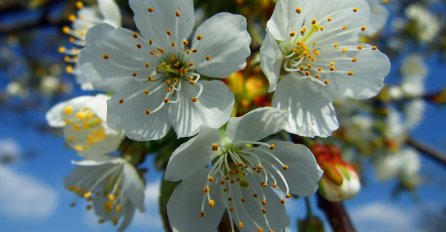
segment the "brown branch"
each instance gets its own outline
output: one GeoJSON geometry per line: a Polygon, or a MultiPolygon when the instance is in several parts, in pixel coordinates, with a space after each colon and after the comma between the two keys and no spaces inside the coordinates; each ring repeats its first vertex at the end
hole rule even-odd
{"type": "Polygon", "coordinates": [[[331,202],[327,200],[318,194],[317,196],[318,202],[318,206],[324,213],[328,220],[331,227],[334,232],[355,232],[356,230],[353,224],[343,203],[341,202],[331,202]]]}
{"type": "Polygon", "coordinates": [[[414,148],[422,154],[428,158],[444,166],[446,166],[446,155],[440,151],[433,148],[427,144],[424,143],[412,137],[409,137],[406,142],[406,143],[414,148]]]}

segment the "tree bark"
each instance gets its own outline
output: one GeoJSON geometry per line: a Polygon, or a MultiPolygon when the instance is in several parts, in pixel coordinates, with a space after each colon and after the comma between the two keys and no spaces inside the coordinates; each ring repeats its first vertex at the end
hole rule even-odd
{"type": "Polygon", "coordinates": [[[318,206],[327,218],[331,227],[334,232],[355,232],[356,230],[353,224],[343,203],[341,202],[331,202],[327,200],[318,194],[317,193],[318,206]]]}
{"type": "Polygon", "coordinates": [[[407,140],[407,144],[411,146],[428,158],[446,167],[446,155],[441,152],[422,142],[410,136],[407,140]]]}

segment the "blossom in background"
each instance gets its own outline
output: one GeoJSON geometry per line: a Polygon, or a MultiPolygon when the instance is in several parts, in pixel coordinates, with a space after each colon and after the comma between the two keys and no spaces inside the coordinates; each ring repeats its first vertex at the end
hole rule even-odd
{"type": "Polygon", "coordinates": [[[77,151],[80,156],[89,159],[99,159],[108,153],[115,151],[119,146],[124,136],[122,131],[109,128],[106,121],[107,109],[107,101],[110,97],[103,95],[98,95],[94,96],[81,96],[58,104],[48,111],[46,118],[50,126],[54,127],[63,128],[63,132],[65,140],[68,146],[77,151]]]}
{"type": "Polygon", "coordinates": [[[368,4],[363,0],[303,0],[299,1],[287,0],[279,0],[272,16],[267,25],[267,35],[260,51],[262,68],[270,83],[269,91],[276,91],[273,98],[273,106],[289,112],[289,121],[285,131],[307,137],[328,137],[339,125],[332,102],[335,98],[344,97],[355,99],[367,99],[377,95],[384,85],[383,81],[390,69],[390,60],[373,45],[348,42],[360,33],[366,30],[366,26],[369,21],[370,11],[368,4]]]}
{"type": "Polygon", "coordinates": [[[319,184],[319,193],[326,199],[333,202],[337,202],[347,200],[353,198],[360,191],[361,187],[360,178],[356,170],[342,158],[341,151],[339,148],[333,145],[327,147],[319,144],[312,146],[312,150],[320,167],[324,170],[324,174],[319,184]]]}
{"type": "Polygon", "coordinates": [[[438,19],[422,6],[418,4],[413,4],[405,9],[405,15],[410,21],[414,23],[413,33],[421,42],[428,43],[435,39],[440,31],[440,23],[439,19],[438,19]]]}
{"type": "MultiPolygon", "coordinates": [[[[119,7],[114,0],[97,0],[98,5],[93,7],[84,7],[83,2],[77,1],[76,5],[79,10],[76,15],[70,15],[69,20],[73,22],[72,27],[64,27],[63,30],[66,34],[70,35],[70,42],[78,47],[82,47],[85,46],[85,37],[89,29],[98,24],[102,23],[106,23],[116,27],[121,26],[121,18],[122,18],[119,7]]],[[[62,46],[59,51],[66,54],[65,61],[71,63],[75,64],[75,66],[67,66],[67,72],[75,74],[76,80],[83,90],[93,90],[91,83],[82,74],[77,64],[77,57],[80,49],[76,48],[68,49],[62,46]]]]}
{"type": "Polygon", "coordinates": [[[411,148],[402,148],[401,150],[394,152],[388,152],[377,156],[374,163],[375,171],[378,179],[383,181],[388,180],[395,177],[398,177],[404,186],[410,189],[414,188],[421,183],[421,176],[420,178],[419,173],[421,166],[421,161],[419,155],[417,151],[411,148]]]}
{"type": "Polygon", "coordinates": [[[116,92],[108,103],[108,123],[113,128],[123,128],[130,139],[141,141],[157,140],[164,137],[172,125],[179,137],[193,136],[203,126],[219,128],[229,119],[234,103],[234,96],[221,81],[200,80],[202,75],[218,78],[223,78],[236,71],[243,69],[246,65],[246,59],[250,54],[250,36],[247,31],[247,23],[244,17],[227,13],[217,14],[198,27],[192,41],[188,40],[195,23],[193,0],[131,0],[130,5],[135,14],[134,20],[142,35],[122,28],[117,29],[106,24],[97,25],[89,31],[85,47],[80,54],[79,62],[82,72],[92,83],[95,89],[106,90],[116,92]]]}
{"type": "Polygon", "coordinates": [[[239,118],[230,118],[224,134],[216,129],[203,128],[198,135],[182,145],[174,152],[167,166],[165,179],[172,181],[182,181],[180,185],[176,188],[167,205],[167,209],[171,226],[180,231],[211,231],[216,229],[224,212],[227,211],[230,221],[242,231],[282,231],[290,222],[284,206],[286,198],[290,198],[292,194],[307,196],[312,194],[318,189],[318,182],[322,172],[317,164],[313,155],[305,146],[281,141],[257,142],[282,130],[286,124],[287,113],[278,109],[266,107],[257,109],[239,118]]]}
{"type": "Polygon", "coordinates": [[[87,160],[78,162],[72,162],[77,166],[72,173],[66,178],[65,183],[66,188],[82,198],[85,198],[89,203],[87,209],[93,208],[99,219],[97,223],[102,223],[106,221],[111,221],[116,227],[119,223],[118,231],[124,231],[126,227],[130,224],[133,218],[136,208],[143,213],[144,209],[144,195],[145,185],[143,181],[134,166],[121,158],[114,158],[108,157],[107,159],[100,161],[87,160]]]}

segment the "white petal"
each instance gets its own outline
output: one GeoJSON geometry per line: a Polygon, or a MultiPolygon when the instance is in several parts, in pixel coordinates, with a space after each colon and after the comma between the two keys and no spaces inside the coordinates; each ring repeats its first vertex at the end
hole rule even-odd
{"type": "Polygon", "coordinates": [[[130,6],[135,14],[134,19],[136,24],[142,35],[147,39],[152,39],[157,44],[164,48],[168,48],[173,41],[179,44],[183,39],[187,39],[191,33],[195,24],[195,17],[193,0],[173,0],[169,1],[163,0],[130,0],[130,6]],[[173,38],[168,38],[166,34],[168,30],[173,34],[173,38]],[[176,16],[177,10],[181,14],[180,18],[176,16]],[[148,12],[150,7],[153,12],[148,12]]]}
{"type": "Polygon", "coordinates": [[[159,61],[153,57],[148,55],[145,43],[140,43],[141,49],[136,46],[138,41],[133,36],[133,32],[122,28],[115,29],[114,27],[108,24],[100,24],[90,29],[86,37],[86,47],[80,52],[79,59],[79,66],[83,75],[92,83],[95,89],[105,90],[114,92],[119,90],[127,83],[134,78],[134,72],[139,77],[145,78],[152,73],[159,61]],[[146,68],[146,64],[150,64],[150,68],[146,68]],[[104,56],[108,56],[105,60],[104,56]]]}
{"type": "Polygon", "coordinates": [[[323,172],[318,165],[311,151],[304,145],[281,141],[273,140],[274,141],[267,141],[276,145],[275,149],[269,152],[273,153],[283,164],[288,165],[288,170],[284,170],[279,166],[278,168],[286,179],[292,194],[296,194],[300,196],[308,196],[314,194],[318,188],[318,183],[323,173],[323,172]]]}
{"type": "Polygon", "coordinates": [[[258,141],[270,135],[277,133],[283,129],[287,124],[287,112],[282,110],[270,107],[262,107],[264,108],[259,108],[248,113],[241,117],[233,118],[230,119],[227,128],[226,132],[226,136],[234,142],[241,141],[258,141]]]}
{"type": "Polygon", "coordinates": [[[279,47],[276,40],[273,39],[272,35],[268,32],[260,50],[261,67],[263,71],[269,82],[269,93],[276,89],[284,59],[282,52],[279,47]]]}
{"type": "Polygon", "coordinates": [[[243,16],[226,13],[220,13],[205,21],[196,31],[192,47],[198,49],[198,53],[194,54],[191,61],[196,64],[196,70],[201,74],[211,77],[227,77],[232,73],[242,69],[246,66],[246,59],[250,54],[250,48],[251,38],[247,30],[247,24],[246,20],[243,16]],[[197,39],[198,35],[202,36],[201,40],[197,39]],[[208,55],[211,59],[207,61],[208,55]]]}
{"type": "Polygon", "coordinates": [[[104,18],[104,22],[108,23],[116,27],[122,26],[121,25],[121,14],[119,8],[119,7],[114,0],[98,0],[98,4],[99,10],[102,15],[104,18]]]}
{"type": "Polygon", "coordinates": [[[192,102],[192,98],[197,97],[199,90],[198,85],[191,85],[188,83],[183,83],[182,88],[178,96],[180,99],[179,103],[171,105],[169,111],[169,118],[179,138],[195,135],[201,126],[206,126],[212,128],[219,128],[229,120],[233,109],[234,101],[234,97],[232,93],[222,81],[200,81],[199,83],[203,85],[203,91],[196,103],[192,102]]]}
{"type": "MultiPolygon", "coordinates": [[[[245,232],[257,231],[260,225],[265,231],[269,231],[269,229],[276,231],[283,231],[283,229],[289,226],[289,217],[284,206],[280,202],[280,200],[276,193],[270,188],[261,189],[260,184],[257,188],[252,185],[263,181],[255,176],[250,175],[246,177],[250,184],[251,188],[245,188],[237,186],[230,188],[235,190],[236,188],[240,189],[232,192],[236,192],[240,191],[241,195],[239,194],[235,195],[234,204],[235,210],[237,211],[241,221],[243,222],[245,227],[240,231],[245,232]],[[267,203],[264,207],[262,204],[263,196],[267,203]],[[266,209],[266,214],[262,214],[262,208],[266,209]],[[252,193],[256,193],[259,197],[254,198],[252,193]],[[241,202],[241,197],[245,198],[245,202],[241,202]],[[265,219],[266,215],[267,222],[265,219]]],[[[238,221],[234,222],[237,226],[238,221]]]]}
{"type": "Polygon", "coordinates": [[[384,79],[390,71],[390,62],[387,56],[379,51],[371,50],[369,45],[364,45],[364,49],[360,51],[356,54],[357,62],[352,63],[351,59],[340,60],[336,62],[336,71],[344,71],[345,73],[325,77],[330,81],[328,87],[334,96],[338,96],[347,97],[360,100],[367,99],[376,96],[384,86],[384,79]],[[347,73],[348,71],[352,71],[353,75],[348,77],[347,73]]]}
{"type": "Polygon", "coordinates": [[[288,38],[291,31],[298,30],[304,23],[307,14],[312,12],[307,12],[311,8],[313,4],[315,5],[320,1],[309,0],[301,0],[297,1],[291,0],[279,0],[276,5],[271,19],[267,22],[267,26],[268,30],[276,40],[282,41],[288,38]],[[296,8],[301,8],[302,12],[299,14],[296,13],[296,8]]]}
{"type": "Polygon", "coordinates": [[[384,28],[389,17],[389,13],[386,7],[383,5],[381,0],[367,0],[368,4],[370,5],[371,15],[371,19],[367,25],[367,29],[365,32],[365,34],[370,36],[375,34],[384,28]]]}
{"type": "Polygon", "coordinates": [[[117,92],[112,99],[108,101],[108,110],[107,121],[110,127],[116,129],[124,129],[126,136],[134,140],[141,141],[157,140],[165,136],[170,128],[170,124],[168,118],[168,107],[165,106],[160,110],[149,115],[146,114],[146,110],[149,109],[153,110],[161,104],[162,104],[165,96],[163,89],[151,95],[144,94],[144,90],[150,89],[148,84],[143,84],[136,81],[131,81],[128,85],[124,86],[121,91],[117,92]],[[124,103],[120,104],[119,101],[124,98],[124,103]]]}
{"type": "MultiPolygon", "coordinates": [[[[217,227],[222,217],[224,210],[222,202],[220,199],[215,199],[215,205],[211,208],[205,203],[205,208],[206,216],[202,218],[199,215],[204,194],[202,190],[207,182],[207,174],[209,170],[203,168],[202,171],[184,180],[174,191],[167,205],[167,210],[170,224],[174,230],[177,230],[183,232],[208,231],[214,231],[217,227]]],[[[216,195],[215,191],[218,188],[211,188],[211,196],[216,195]]]]}
{"type": "Polygon", "coordinates": [[[212,150],[212,145],[215,143],[219,143],[221,139],[219,130],[207,128],[202,128],[199,134],[185,143],[183,144],[174,151],[168,163],[166,170],[165,179],[171,181],[177,181],[185,179],[194,174],[199,172],[207,166],[218,153],[212,150]]]}
{"type": "Polygon", "coordinates": [[[123,186],[123,191],[125,191],[127,196],[134,206],[135,205],[140,211],[144,211],[144,193],[145,189],[144,184],[141,179],[135,168],[131,164],[127,163],[123,165],[123,173],[124,177],[123,186]]]}
{"type": "Polygon", "coordinates": [[[336,130],[339,125],[333,105],[325,96],[325,90],[322,86],[307,79],[302,79],[289,75],[280,81],[277,89],[273,98],[273,106],[288,111],[289,115],[289,119],[288,124],[285,130],[291,133],[307,137],[313,137],[317,136],[322,137],[327,137],[331,135],[332,131],[336,130]]]}

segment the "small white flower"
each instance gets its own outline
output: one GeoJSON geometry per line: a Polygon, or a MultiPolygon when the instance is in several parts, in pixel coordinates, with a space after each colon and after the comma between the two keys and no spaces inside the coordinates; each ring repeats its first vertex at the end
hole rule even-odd
{"type": "Polygon", "coordinates": [[[389,13],[387,9],[384,5],[387,1],[379,0],[366,0],[370,7],[370,13],[371,11],[370,19],[368,23],[364,32],[366,35],[371,36],[375,35],[377,33],[383,29],[386,24],[389,17],[389,13]]]}
{"type": "Polygon", "coordinates": [[[219,128],[229,119],[234,103],[234,96],[221,81],[199,80],[202,75],[210,77],[223,78],[245,67],[247,58],[250,54],[250,46],[251,39],[246,29],[248,24],[243,16],[226,13],[217,14],[198,27],[192,41],[188,40],[195,23],[193,0],[130,0],[130,5],[135,14],[134,20],[142,35],[122,28],[116,29],[106,24],[98,25],[89,31],[85,48],[81,52],[79,61],[82,71],[94,85],[95,89],[109,90],[117,92],[108,103],[109,111],[108,119],[111,127],[124,129],[127,136],[132,139],[141,141],[156,140],[164,137],[172,125],[179,138],[197,134],[201,126],[219,128]]]}
{"type": "Polygon", "coordinates": [[[403,78],[402,80],[401,87],[403,91],[406,96],[419,96],[423,94],[425,87],[425,83],[424,83],[429,71],[424,59],[420,54],[411,54],[404,59],[401,69],[401,73],[403,78]]]}
{"type": "Polygon", "coordinates": [[[24,88],[22,84],[18,82],[13,81],[9,83],[8,83],[5,89],[5,92],[10,96],[26,98],[29,94],[28,90],[25,88],[24,88]]]}
{"type": "Polygon", "coordinates": [[[384,181],[394,177],[398,177],[404,180],[413,177],[418,176],[418,173],[421,167],[421,163],[419,155],[414,149],[410,148],[404,148],[398,152],[394,153],[388,153],[383,156],[379,156],[375,163],[376,174],[379,180],[383,180],[384,181]]]}
{"type": "Polygon", "coordinates": [[[50,126],[63,128],[63,132],[65,140],[69,147],[77,151],[80,156],[89,159],[98,159],[102,157],[106,154],[115,151],[119,146],[124,136],[122,131],[115,130],[108,127],[106,120],[107,109],[106,108],[109,97],[104,95],[99,95],[95,96],[83,96],[64,102],[58,104],[48,111],[46,118],[50,126]]]}
{"type": "Polygon", "coordinates": [[[405,104],[403,108],[403,112],[405,116],[405,127],[409,130],[413,129],[419,125],[422,121],[423,120],[425,111],[426,105],[425,101],[421,99],[415,99],[417,100],[412,100],[405,104]]]}
{"type": "Polygon", "coordinates": [[[239,227],[240,231],[282,231],[290,222],[284,206],[286,198],[290,198],[292,194],[303,196],[312,195],[317,189],[319,180],[323,173],[317,164],[313,155],[305,146],[281,141],[257,142],[282,130],[286,124],[287,112],[272,108],[259,108],[239,118],[231,118],[223,135],[216,129],[203,128],[198,135],[182,145],[173,153],[166,170],[166,179],[172,181],[182,180],[181,184],[176,188],[167,205],[167,209],[171,226],[180,231],[212,231],[216,229],[224,212],[227,212],[232,223],[239,227]]]}
{"type": "Polygon", "coordinates": [[[363,0],[279,0],[272,16],[267,25],[268,32],[261,49],[261,66],[270,83],[270,92],[276,90],[273,100],[273,106],[289,111],[289,123],[285,130],[291,133],[309,137],[319,136],[324,137],[330,136],[332,132],[339,127],[333,105],[332,100],[339,97],[344,97],[356,99],[368,99],[379,93],[383,86],[384,77],[389,73],[390,63],[387,57],[374,46],[349,42],[354,37],[366,29],[370,14],[369,5],[363,0]],[[279,82],[282,69],[285,73],[279,82]]]}
{"type": "Polygon", "coordinates": [[[40,89],[43,93],[48,95],[53,94],[55,94],[59,89],[61,84],[60,79],[54,76],[46,76],[42,78],[40,85],[40,89]]]}
{"type": "Polygon", "coordinates": [[[416,25],[417,33],[418,38],[423,42],[428,43],[432,41],[436,37],[440,31],[440,24],[438,19],[422,6],[417,4],[413,4],[406,8],[405,14],[408,19],[413,21],[416,25]]]}
{"type": "Polygon", "coordinates": [[[144,194],[145,186],[134,166],[123,159],[119,158],[109,158],[102,161],[94,161],[90,160],[77,162],[72,162],[78,166],[74,170],[71,175],[66,178],[65,182],[66,188],[83,198],[92,203],[92,205],[87,206],[87,209],[93,207],[97,216],[99,217],[99,224],[110,220],[115,226],[119,224],[118,231],[123,231],[129,225],[133,218],[136,208],[143,213],[144,209],[144,194]]]}
{"type": "MultiPolygon", "coordinates": [[[[73,15],[68,16],[70,20],[73,21],[72,28],[64,27],[64,32],[71,36],[70,42],[82,48],[85,44],[85,37],[89,29],[100,23],[107,23],[115,27],[121,26],[121,18],[122,18],[119,7],[114,0],[97,0],[98,6],[86,7],[80,2],[76,4],[79,9],[77,16],[73,15]]],[[[76,80],[83,90],[93,90],[91,83],[82,74],[76,62],[77,61],[76,57],[80,50],[76,48],[71,49],[61,48],[60,51],[68,56],[64,59],[67,61],[75,64],[74,69],[68,68],[67,70],[71,73],[75,74],[76,80]]]]}

